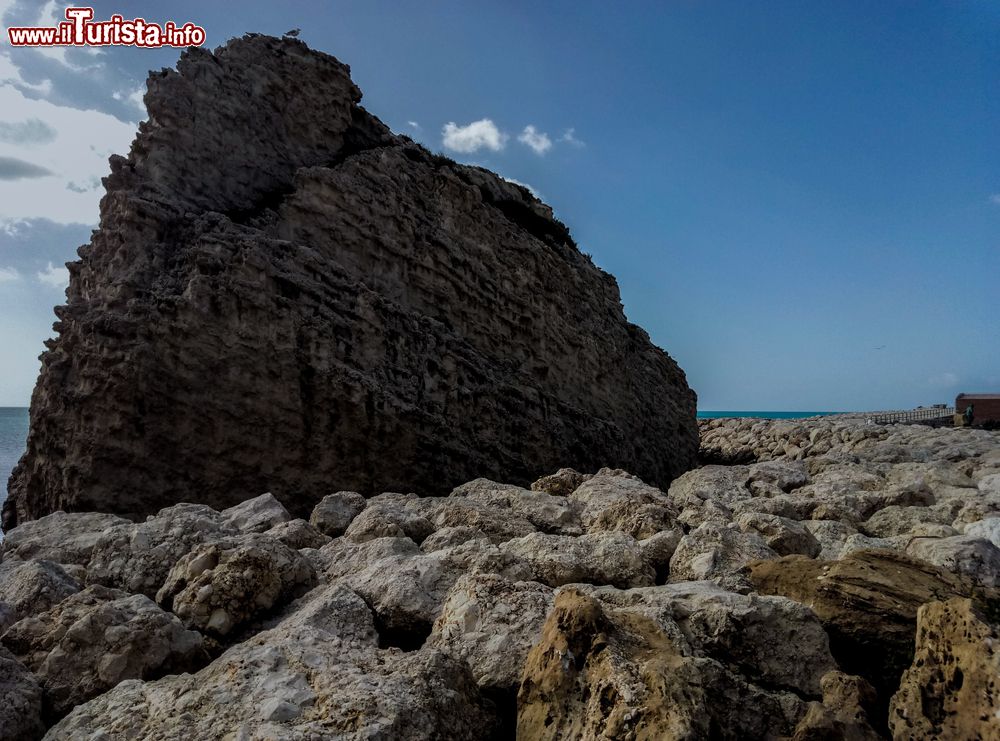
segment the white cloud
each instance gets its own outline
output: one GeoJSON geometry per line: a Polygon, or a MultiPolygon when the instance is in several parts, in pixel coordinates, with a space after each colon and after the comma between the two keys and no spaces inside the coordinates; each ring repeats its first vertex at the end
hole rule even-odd
{"type": "Polygon", "coordinates": [[[495,151],[500,151],[504,146],[508,137],[505,133],[501,132],[492,120],[485,118],[460,127],[453,122],[446,123],[442,131],[444,148],[463,153],[471,153],[484,149],[495,151]]]}
{"type": "Polygon", "coordinates": [[[418,132],[422,130],[422,128],[418,122],[411,120],[406,122],[408,126],[412,128],[414,131],[418,132]]]}
{"type": "Polygon", "coordinates": [[[569,144],[576,147],[584,147],[586,143],[575,136],[575,128],[567,128],[558,141],[569,144]]]}
{"type": "Polygon", "coordinates": [[[513,178],[507,177],[501,175],[500,177],[504,180],[508,182],[525,188],[537,199],[541,200],[541,196],[539,192],[532,186],[524,182],[517,180],[513,178]]]}
{"type": "Polygon", "coordinates": [[[0,85],[11,85],[16,87],[21,90],[29,90],[46,97],[52,90],[52,82],[48,79],[44,79],[38,83],[32,83],[27,81],[23,76],[19,68],[14,64],[9,55],[5,52],[0,51],[0,85]]]}
{"type": "Polygon", "coordinates": [[[992,194],[989,199],[993,204],[1000,205],[1000,193],[996,193],[998,194],[992,194]]]}
{"type": "Polygon", "coordinates": [[[69,271],[65,266],[59,267],[53,265],[52,262],[48,262],[46,269],[37,273],[37,277],[38,281],[54,288],[65,288],[69,282],[69,271]]]}
{"type": "Polygon", "coordinates": [[[14,267],[6,268],[0,267],[0,283],[14,282],[20,280],[20,274],[14,267]]]}
{"type": "Polygon", "coordinates": [[[143,98],[146,91],[146,87],[144,83],[139,85],[133,90],[116,91],[112,93],[112,98],[117,101],[126,101],[132,104],[140,111],[145,112],[146,110],[143,98]]]}
{"type": "Polygon", "coordinates": [[[518,137],[519,141],[532,149],[537,155],[542,155],[550,149],[552,145],[551,139],[546,133],[537,131],[533,125],[527,125],[518,137]]]}
{"type": "Polygon", "coordinates": [[[0,232],[6,236],[11,237],[17,236],[20,232],[22,227],[28,223],[27,220],[14,218],[0,218],[0,232]]]}
{"type": "MultiPolygon", "coordinates": [[[[135,127],[103,112],[59,106],[44,100],[28,98],[16,85],[0,84],[0,112],[16,111],[16,120],[40,119],[56,134],[50,141],[31,147],[31,163],[54,173],[58,180],[52,177],[13,181],[0,181],[0,224],[14,220],[46,218],[58,223],[96,224],[99,216],[98,206],[103,190],[93,187],[109,170],[107,159],[111,153],[126,153],[135,134],[135,127]]],[[[10,142],[0,142],[0,157],[17,157],[22,148],[10,142]]]]}

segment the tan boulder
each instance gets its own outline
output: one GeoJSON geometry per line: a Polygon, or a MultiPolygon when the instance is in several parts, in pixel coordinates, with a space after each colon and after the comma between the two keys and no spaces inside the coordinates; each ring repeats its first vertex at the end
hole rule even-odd
{"type": "Polygon", "coordinates": [[[889,699],[898,686],[899,678],[912,661],[917,611],[924,603],[963,595],[969,590],[959,578],[935,566],[894,551],[875,550],[855,552],[837,561],[820,561],[797,555],[753,563],[749,568],[749,578],[757,592],[785,596],[812,607],[829,634],[832,653],[843,671],[861,676],[871,682],[880,695],[879,716],[883,717],[889,699]]]}
{"type": "Polygon", "coordinates": [[[895,741],[921,741],[925,739],[1000,739],[1000,628],[996,611],[1000,603],[992,601],[992,615],[988,615],[989,606],[974,604],[972,599],[952,599],[923,605],[918,611],[915,655],[913,663],[903,675],[899,690],[890,701],[889,723],[895,741]]]}
{"type": "MultiPolygon", "coordinates": [[[[757,684],[738,662],[734,665],[715,657],[721,642],[738,641],[746,657],[757,651],[744,644],[755,642],[754,632],[737,629],[746,619],[745,608],[756,614],[753,598],[726,593],[709,583],[621,591],[608,588],[589,590],[569,586],[560,591],[542,630],[541,640],[529,653],[518,697],[517,738],[554,739],[760,739],[789,735],[807,708],[799,693],[809,695],[806,686],[797,686],[807,660],[800,660],[797,672],[779,672],[770,678],[778,682],[757,684]],[[726,595],[740,605],[718,601],[726,595]]],[[[809,611],[783,599],[802,613],[796,618],[778,605],[760,604],[763,613],[788,623],[773,625],[779,629],[798,625],[805,629],[811,623],[820,638],[818,660],[827,672],[833,665],[822,630],[809,611]]]]}

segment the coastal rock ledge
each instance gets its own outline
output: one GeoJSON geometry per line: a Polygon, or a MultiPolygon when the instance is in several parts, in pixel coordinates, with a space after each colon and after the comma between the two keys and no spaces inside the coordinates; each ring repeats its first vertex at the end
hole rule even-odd
{"type": "Polygon", "coordinates": [[[478,741],[485,739],[851,741],[1000,738],[1000,432],[861,425],[830,421],[786,423],[713,422],[710,438],[745,437],[748,446],[783,436],[814,443],[754,464],[697,467],[661,490],[620,469],[559,470],[524,488],[480,478],[462,484],[443,497],[338,491],[318,504],[307,523],[266,493],[222,511],[201,504],[177,503],[137,524],[112,515],[60,512],[17,526],[0,545],[0,741],[132,741],[439,739],[478,741]]]}
{"type": "Polygon", "coordinates": [[[560,467],[623,467],[662,487],[695,464],[698,444],[694,396],[677,364],[624,316],[616,281],[579,251],[564,225],[526,189],[481,168],[459,165],[393,133],[359,104],[361,96],[345,65],[295,39],[248,35],[214,51],[189,49],[174,69],[151,74],[145,99],[148,114],[127,157],[113,156],[98,228],[70,266],[70,285],[33,395],[28,450],[11,477],[3,529],[57,511],[101,511],[138,519],[174,503],[198,501],[221,510],[266,490],[301,518],[324,496],[340,489],[370,496],[389,489],[442,495],[461,482],[483,475],[523,485],[560,467]]]}

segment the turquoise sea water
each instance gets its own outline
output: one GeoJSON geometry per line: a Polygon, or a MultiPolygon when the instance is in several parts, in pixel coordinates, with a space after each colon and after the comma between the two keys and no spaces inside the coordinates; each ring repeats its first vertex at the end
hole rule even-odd
{"type": "Polygon", "coordinates": [[[842,413],[840,412],[818,411],[703,411],[699,410],[696,415],[700,419],[726,418],[730,417],[776,419],[799,419],[816,416],[819,416],[842,413]]]}
{"type": "Polygon", "coordinates": [[[6,499],[8,479],[13,468],[17,463],[25,449],[29,423],[29,408],[22,408],[0,407],[0,504],[6,499]]]}

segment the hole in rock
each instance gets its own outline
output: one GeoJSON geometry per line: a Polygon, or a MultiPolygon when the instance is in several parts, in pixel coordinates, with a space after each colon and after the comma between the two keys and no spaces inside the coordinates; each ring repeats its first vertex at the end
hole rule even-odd
{"type": "Polygon", "coordinates": [[[419,650],[424,644],[432,632],[433,623],[425,621],[415,621],[404,624],[406,625],[387,624],[376,615],[375,624],[379,638],[379,648],[395,647],[407,652],[419,650]]]}
{"type": "MultiPolygon", "coordinates": [[[[875,705],[866,708],[872,727],[888,738],[889,701],[898,689],[903,672],[913,663],[913,644],[901,645],[888,641],[883,643],[845,633],[833,626],[827,626],[831,653],[844,673],[862,676],[871,683],[876,692],[875,705]]],[[[924,708],[928,718],[933,718],[930,708],[924,708]]]]}
{"type": "Polygon", "coordinates": [[[492,741],[512,741],[516,740],[517,720],[517,688],[496,688],[484,688],[482,692],[483,696],[494,704],[496,713],[496,725],[490,732],[488,738],[492,741]]]}

